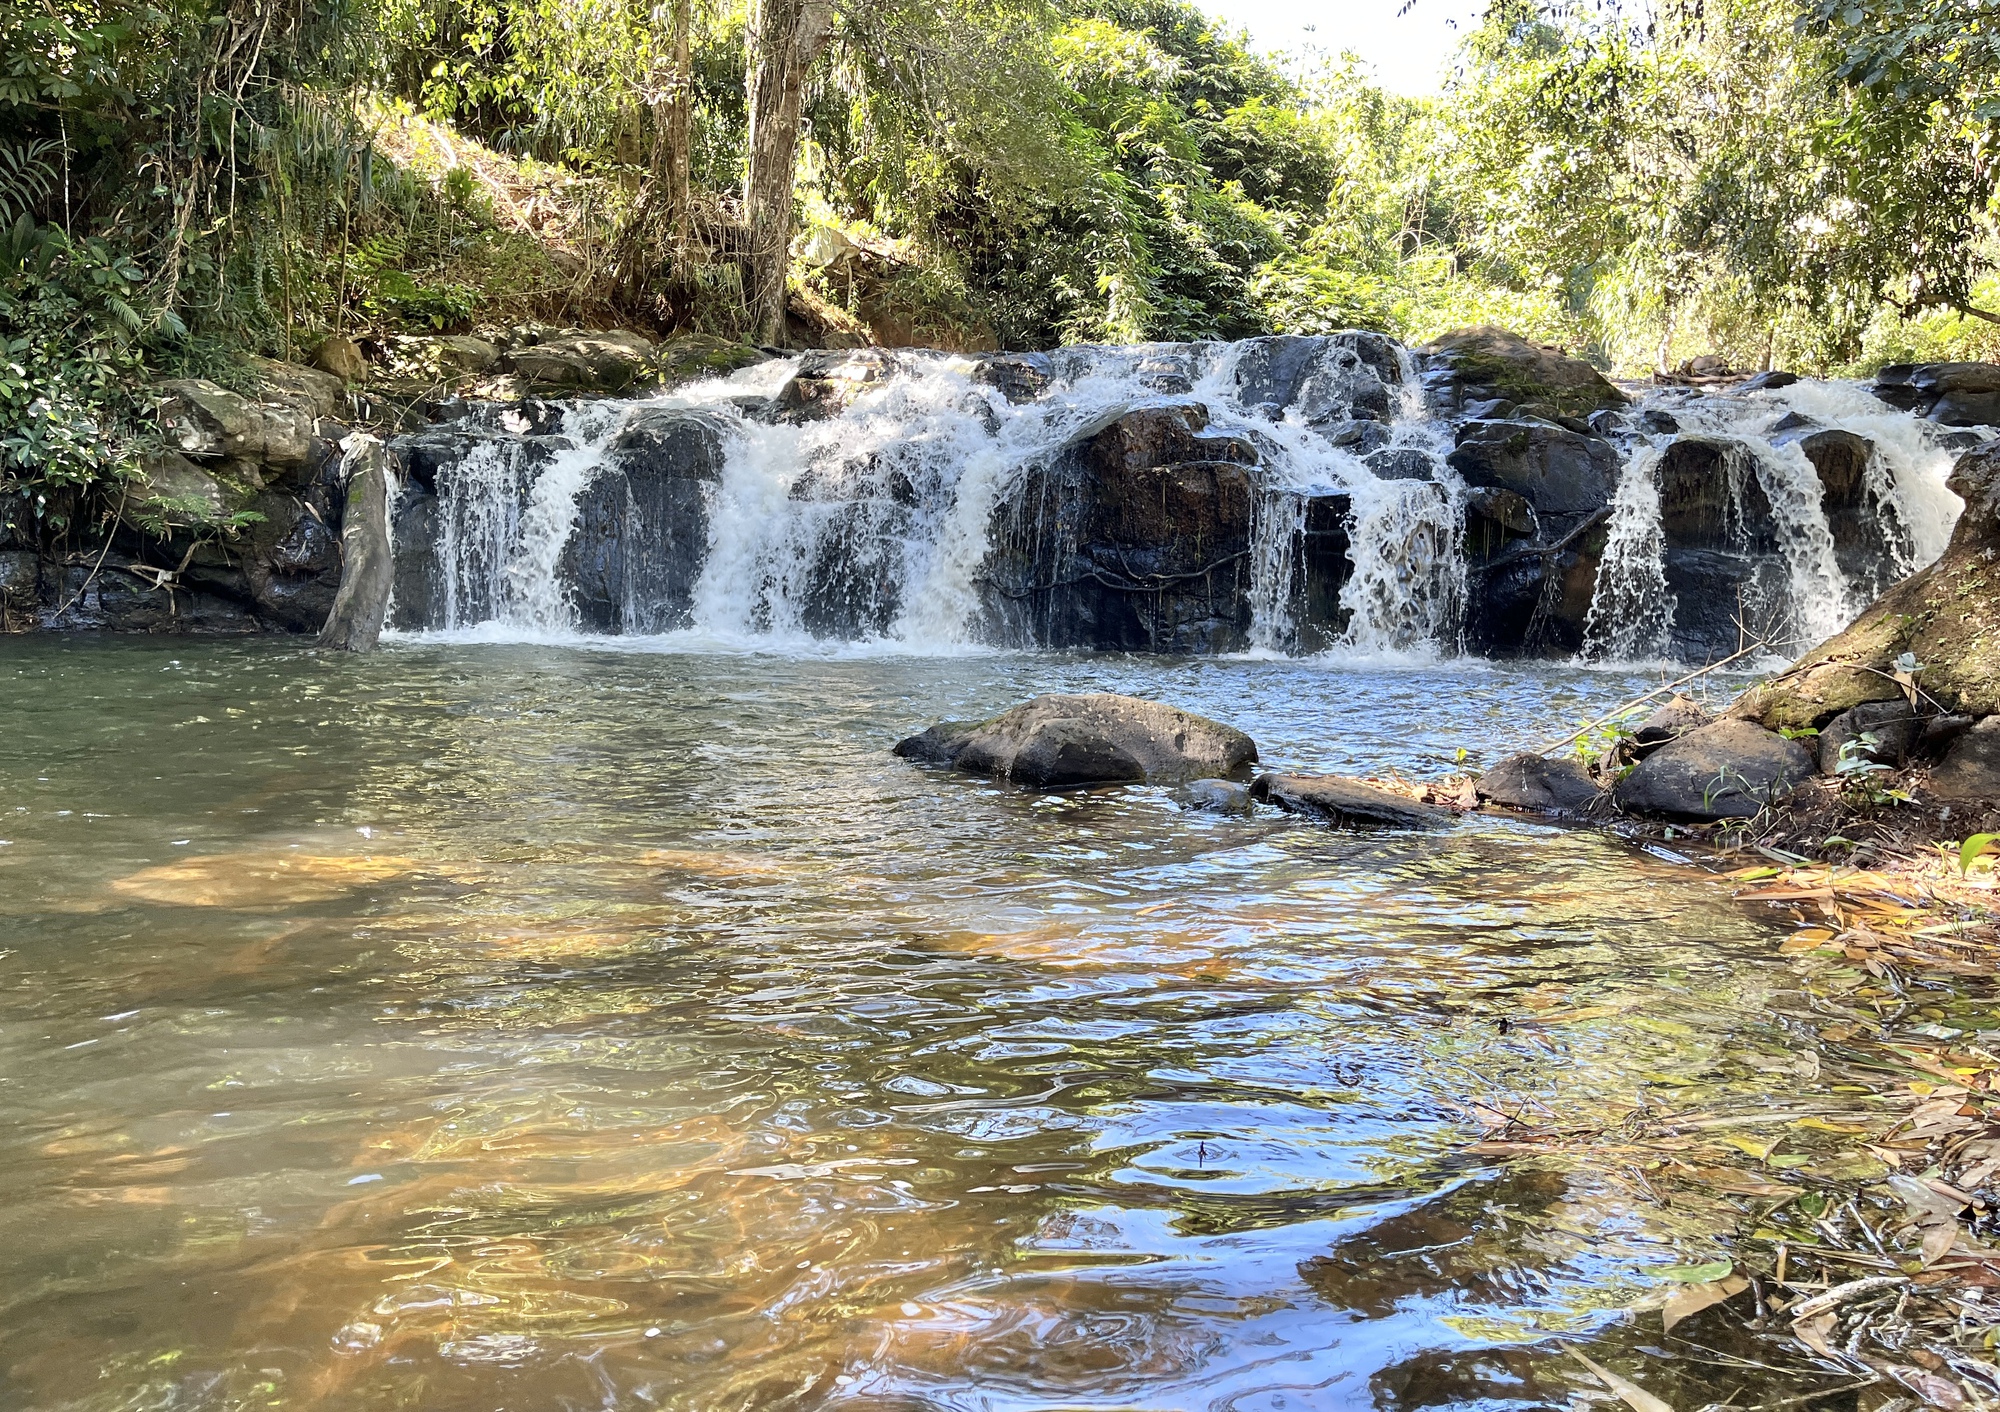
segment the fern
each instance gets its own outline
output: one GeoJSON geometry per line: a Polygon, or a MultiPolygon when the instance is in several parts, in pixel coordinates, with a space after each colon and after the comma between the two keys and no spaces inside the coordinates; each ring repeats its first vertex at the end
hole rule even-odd
{"type": "Polygon", "coordinates": [[[0,144],[0,223],[9,224],[28,215],[53,192],[58,178],[57,170],[47,159],[47,154],[56,150],[56,144],[47,140],[35,140],[22,143],[0,144]]]}

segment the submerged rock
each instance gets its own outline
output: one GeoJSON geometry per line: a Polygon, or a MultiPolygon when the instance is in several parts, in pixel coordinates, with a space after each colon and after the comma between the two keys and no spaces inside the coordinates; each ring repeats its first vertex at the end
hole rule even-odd
{"type": "Polygon", "coordinates": [[[1249,789],[1253,799],[1336,826],[1420,829],[1440,827],[1456,821],[1452,812],[1420,803],[1358,781],[1340,777],[1284,774],[1266,774],[1258,777],[1249,789]]]}
{"type": "Polygon", "coordinates": [[[1236,782],[1218,779],[1198,779],[1180,787],[1175,794],[1176,801],[1185,809],[1205,812],[1229,814],[1245,814],[1251,811],[1254,803],[1249,786],[1236,782]]]}
{"type": "Polygon", "coordinates": [[[1480,800],[1509,808],[1542,813],[1563,814],[1584,812],[1606,796],[1579,762],[1564,758],[1550,758],[1529,752],[1507,758],[1479,777],[1474,786],[1480,800]]]}
{"type": "Polygon", "coordinates": [[[1815,761],[1802,745],[1746,721],[1725,718],[1674,739],[1650,754],[1614,787],[1613,799],[1624,812],[1698,820],[1751,817],[1782,798],[1815,773],[1815,761]]]}
{"type": "Polygon", "coordinates": [[[1247,734],[1158,702],[1108,693],[1043,695],[979,724],[941,723],[896,744],[895,755],[1041,788],[1124,782],[1173,782],[1231,775],[1257,759],[1256,745],[1247,734]]]}

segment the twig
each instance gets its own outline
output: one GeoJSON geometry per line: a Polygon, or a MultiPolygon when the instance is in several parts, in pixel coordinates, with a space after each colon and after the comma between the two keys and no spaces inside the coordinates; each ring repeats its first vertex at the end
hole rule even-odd
{"type": "Polygon", "coordinates": [[[129,481],[121,482],[121,496],[106,532],[105,543],[90,573],[70,600],[57,609],[51,621],[58,619],[81,600],[101,570],[110,550],[116,526],[129,493],[129,481]]]}
{"type": "Polygon", "coordinates": [[[1681,687],[1769,645],[1761,640],[1739,651],[1633,699],[1600,718],[1589,722],[1563,737],[1540,747],[1536,752],[1543,754],[1569,744],[1598,727],[1627,715],[1638,707],[1660,696],[1674,691],[1681,687]]]}

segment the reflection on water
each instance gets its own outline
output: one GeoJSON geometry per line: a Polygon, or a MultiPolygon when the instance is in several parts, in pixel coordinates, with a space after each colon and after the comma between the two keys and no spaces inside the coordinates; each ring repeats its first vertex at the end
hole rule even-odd
{"type": "Polygon", "coordinates": [[[1245,726],[1285,766],[1433,770],[1462,746],[1493,759],[1631,692],[1631,680],[1481,665],[1381,674],[1296,663],[988,658],[850,661],[403,645],[359,663],[250,644],[10,643],[0,677],[5,752],[0,887],[9,983],[0,1010],[0,1407],[31,1409],[873,1408],[1292,1408],[1543,1403],[1573,1387],[1550,1336],[1596,1334],[1730,1215],[1720,1203],[1649,1201],[1611,1165],[1537,1167],[1467,1150],[1525,1117],[1613,1126],[1636,1112],[1753,1110],[1801,1090],[1792,973],[1721,891],[1598,837],[1477,819],[1444,836],[1339,836],[1290,820],[1184,814],[1161,789],[1033,796],[907,766],[884,747],[929,720],[982,714],[1041,689],[1140,690],[1245,726]]]}

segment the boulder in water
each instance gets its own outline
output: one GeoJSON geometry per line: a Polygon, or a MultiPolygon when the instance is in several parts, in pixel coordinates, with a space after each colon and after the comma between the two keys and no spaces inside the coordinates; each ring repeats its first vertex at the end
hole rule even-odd
{"type": "Polygon", "coordinates": [[[1737,391],[1775,390],[1795,385],[1801,380],[1795,373],[1779,370],[1770,370],[1754,374],[1738,385],[1737,391]]]}
{"type": "Polygon", "coordinates": [[[859,348],[847,350],[810,352],[801,356],[795,374],[778,393],[775,415],[779,420],[794,423],[818,420],[839,414],[863,388],[885,381],[899,366],[894,354],[878,348],[859,348]]]}
{"type": "Polygon", "coordinates": [[[1517,404],[1545,403],[1563,414],[1581,417],[1599,409],[1625,407],[1629,400],[1592,365],[1549,346],[1535,344],[1507,330],[1486,326],[1449,333],[1432,342],[1427,351],[1452,373],[1456,405],[1461,406],[1484,399],[1505,398],[1517,404]]]}
{"type": "Polygon", "coordinates": [[[1239,771],[1258,758],[1254,741],[1240,731],[1157,702],[1108,693],[1043,695],[989,720],[975,724],[941,723],[896,744],[894,754],[1043,789],[1118,782],[1169,782],[1224,777],[1239,771]]]}
{"type": "Polygon", "coordinates": [[[1019,491],[995,509],[990,533],[991,553],[980,583],[993,636],[1004,642],[1033,647],[1174,652],[1239,651],[1248,641],[1255,490],[1248,468],[1257,462],[1257,449],[1241,436],[1210,434],[1202,407],[1178,403],[1127,409],[1084,429],[1048,460],[1030,467],[1019,491]]]}
{"type": "Polygon", "coordinates": [[[1273,773],[1259,776],[1250,787],[1253,799],[1339,827],[1414,829],[1438,828],[1456,822],[1452,813],[1355,780],[1334,776],[1317,776],[1273,773]]]}
{"type": "Polygon", "coordinates": [[[1254,803],[1249,786],[1238,782],[1218,779],[1198,779],[1180,787],[1175,794],[1176,801],[1185,809],[1203,812],[1226,814],[1245,814],[1251,812],[1254,803]]]}
{"type": "Polygon", "coordinates": [[[1468,423],[1460,429],[1458,445],[1448,459],[1469,485],[1509,489],[1524,497],[1542,518],[1585,517],[1609,504],[1619,472],[1619,456],[1607,441],[1546,422],[1510,420],[1468,423]]]}
{"type": "Polygon", "coordinates": [[[2000,713],[2000,444],[1970,450],[1957,461],[1947,485],[1966,504],[1945,553],[1937,562],[1890,588],[1846,629],[1798,659],[1787,671],[1738,698],[1729,714],[1774,728],[1820,727],[1851,707],[1903,696],[1897,673],[1909,665],[1925,698],[1944,713],[1982,717],[2000,713]]]}
{"type": "Polygon", "coordinates": [[[1503,760],[1479,777],[1474,786],[1480,800],[1508,808],[1547,814],[1568,814],[1585,812],[1606,798],[1603,792],[1580,763],[1568,758],[1551,758],[1532,753],[1521,753],[1503,760]]]}
{"type": "Polygon", "coordinates": [[[2000,804],[2000,714],[1984,718],[1956,739],[1930,777],[1930,792],[1950,802],[2000,804]]]}
{"type": "Polygon", "coordinates": [[[1676,738],[1647,756],[1613,788],[1614,801],[1623,812],[1702,821],[1751,817],[1787,796],[1797,785],[1815,774],[1815,760],[1799,743],[1743,720],[1725,718],[1676,738]]]}
{"type": "Polygon", "coordinates": [[[1879,370],[1873,391],[1878,398],[1892,405],[1948,426],[1979,426],[2000,424],[2000,365],[1981,362],[1953,362],[1915,365],[1890,365],[1879,370]]]}

